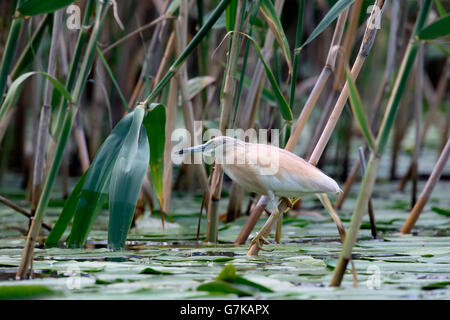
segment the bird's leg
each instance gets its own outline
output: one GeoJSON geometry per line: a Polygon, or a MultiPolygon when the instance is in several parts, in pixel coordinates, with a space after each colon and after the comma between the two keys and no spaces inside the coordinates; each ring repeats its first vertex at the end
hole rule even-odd
{"type": "Polygon", "coordinates": [[[269,242],[264,237],[269,235],[274,223],[276,222],[280,214],[277,203],[276,203],[274,194],[271,191],[269,194],[273,208],[272,214],[270,216],[266,222],[256,235],[252,240],[251,242],[251,246],[253,245],[257,245],[260,250],[262,245],[262,244],[267,243],[269,242]]]}
{"type": "Polygon", "coordinates": [[[280,200],[284,200],[286,203],[288,208],[293,208],[294,205],[290,199],[286,197],[280,197],[280,200]]]}

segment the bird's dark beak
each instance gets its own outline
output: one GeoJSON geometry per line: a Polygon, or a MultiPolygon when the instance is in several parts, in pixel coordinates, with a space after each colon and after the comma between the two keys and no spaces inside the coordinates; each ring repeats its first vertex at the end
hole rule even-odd
{"type": "Polygon", "coordinates": [[[179,150],[178,154],[184,154],[196,152],[203,152],[206,148],[206,144],[201,145],[195,146],[192,147],[179,150]]]}

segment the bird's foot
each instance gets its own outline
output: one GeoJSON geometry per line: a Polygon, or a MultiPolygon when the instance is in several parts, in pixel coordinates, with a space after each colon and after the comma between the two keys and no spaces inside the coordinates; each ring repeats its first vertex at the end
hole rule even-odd
{"type": "Polygon", "coordinates": [[[270,244],[270,243],[266,238],[262,236],[261,231],[260,233],[256,233],[258,234],[252,239],[250,247],[251,246],[255,245],[257,246],[259,250],[266,251],[273,251],[271,250],[265,249],[261,246],[264,244],[270,244]]]}
{"type": "Polygon", "coordinates": [[[284,200],[287,204],[287,205],[289,208],[293,208],[293,204],[289,198],[285,197],[280,197],[280,200],[284,200]]]}

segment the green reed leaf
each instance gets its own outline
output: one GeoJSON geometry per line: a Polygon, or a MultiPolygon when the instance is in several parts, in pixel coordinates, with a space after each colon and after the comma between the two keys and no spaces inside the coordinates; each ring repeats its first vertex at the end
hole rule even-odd
{"type": "Polygon", "coordinates": [[[108,247],[115,250],[124,248],[127,235],[131,225],[136,205],[144,178],[148,167],[149,159],[149,146],[146,131],[142,123],[145,112],[144,108],[137,107],[133,113],[133,121],[119,153],[113,169],[109,183],[109,192],[110,214],[108,232],[108,247]]]}
{"type": "Polygon", "coordinates": [[[46,1],[38,0],[24,0],[17,10],[23,15],[26,16],[30,16],[37,15],[45,13],[50,13],[67,6],[74,2],[74,0],[44,0],[46,1]]]}

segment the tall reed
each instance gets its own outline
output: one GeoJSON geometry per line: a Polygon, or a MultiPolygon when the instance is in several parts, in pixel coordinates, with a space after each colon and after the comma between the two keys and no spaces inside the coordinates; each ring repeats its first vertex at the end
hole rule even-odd
{"type": "Polygon", "coordinates": [[[368,202],[372,192],[380,162],[381,155],[385,150],[389,134],[393,126],[398,107],[406,86],[407,79],[414,62],[419,45],[416,39],[417,35],[423,27],[429,12],[431,5],[431,0],[425,0],[422,5],[413,32],[394,85],[376,141],[376,148],[371,153],[358,197],[349,228],[339,259],[330,282],[330,286],[340,286],[347,265],[350,260],[353,247],[356,242],[358,233],[361,223],[365,208],[367,208],[368,202]]]}

